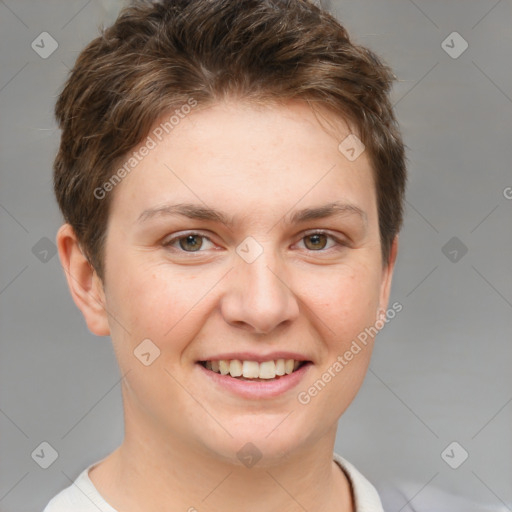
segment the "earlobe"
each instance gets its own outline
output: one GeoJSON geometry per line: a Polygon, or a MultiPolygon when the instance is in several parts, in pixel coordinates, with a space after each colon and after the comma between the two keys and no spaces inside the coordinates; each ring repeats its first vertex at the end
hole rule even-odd
{"type": "Polygon", "coordinates": [[[103,285],[96,272],[88,260],[82,252],[75,233],[70,224],[63,224],[57,234],[57,244],[60,260],[65,273],[70,292],[75,303],[82,313],[90,331],[97,336],[106,336],[110,334],[103,285]]]}

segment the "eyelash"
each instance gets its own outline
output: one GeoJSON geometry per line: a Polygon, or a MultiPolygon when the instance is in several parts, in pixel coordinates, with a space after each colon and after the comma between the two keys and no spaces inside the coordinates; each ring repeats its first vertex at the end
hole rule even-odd
{"type": "MultiPolygon", "coordinates": [[[[330,251],[331,249],[335,250],[339,250],[344,247],[348,247],[348,243],[343,241],[329,233],[322,230],[314,230],[303,235],[300,239],[300,241],[309,236],[316,235],[325,235],[333,241],[337,247],[334,246],[327,249],[312,250],[306,249],[309,253],[321,253],[330,251]]],[[[181,240],[186,238],[191,235],[197,236],[207,240],[212,243],[211,239],[207,236],[198,232],[191,231],[187,233],[176,236],[164,242],[163,245],[166,248],[176,249],[179,252],[186,254],[190,254],[206,252],[200,248],[198,251],[186,251],[180,248],[175,248],[171,247],[173,243],[179,242],[181,240]]]]}

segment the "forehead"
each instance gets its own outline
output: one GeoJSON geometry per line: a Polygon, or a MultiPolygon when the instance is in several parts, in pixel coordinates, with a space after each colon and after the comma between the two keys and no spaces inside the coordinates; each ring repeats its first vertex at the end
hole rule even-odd
{"type": "Polygon", "coordinates": [[[249,212],[270,213],[284,212],[296,205],[302,209],[308,206],[339,202],[351,204],[371,217],[376,201],[373,179],[369,159],[365,152],[351,162],[339,148],[340,143],[351,133],[349,126],[342,120],[333,117],[329,119],[335,130],[325,128],[305,102],[295,101],[282,105],[262,106],[230,101],[193,111],[171,126],[168,122],[172,115],[166,113],[157,121],[144,142],[134,152],[140,151],[145,144],[151,147],[133,170],[116,188],[111,209],[134,221],[145,211],[162,207],[170,202],[201,203],[207,208],[214,206],[235,215],[245,215],[249,212]]]}

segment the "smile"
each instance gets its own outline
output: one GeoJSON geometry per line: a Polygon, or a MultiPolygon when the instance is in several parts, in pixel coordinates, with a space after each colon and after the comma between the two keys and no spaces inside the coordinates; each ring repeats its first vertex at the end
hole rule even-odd
{"type": "Polygon", "coordinates": [[[291,374],[308,362],[291,359],[279,359],[260,362],[249,360],[237,360],[239,359],[227,360],[222,360],[216,360],[200,361],[200,364],[206,369],[221,375],[229,376],[240,380],[251,380],[255,381],[277,379],[283,376],[291,374]]]}

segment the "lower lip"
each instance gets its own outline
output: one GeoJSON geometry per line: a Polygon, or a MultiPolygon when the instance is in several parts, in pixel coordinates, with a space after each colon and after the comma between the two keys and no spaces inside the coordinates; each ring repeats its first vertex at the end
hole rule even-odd
{"type": "Polygon", "coordinates": [[[262,399],[275,397],[283,394],[297,386],[302,380],[312,364],[313,363],[307,363],[295,371],[290,374],[282,376],[278,379],[265,381],[264,380],[254,381],[242,380],[208,370],[199,363],[197,365],[204,375],[217,385],[243,398],[256,399],[262,399]]]}

